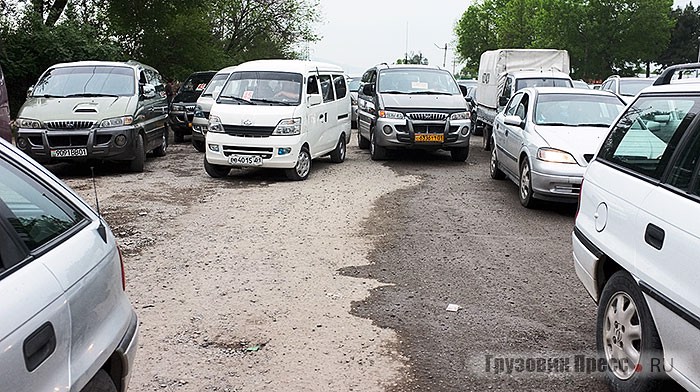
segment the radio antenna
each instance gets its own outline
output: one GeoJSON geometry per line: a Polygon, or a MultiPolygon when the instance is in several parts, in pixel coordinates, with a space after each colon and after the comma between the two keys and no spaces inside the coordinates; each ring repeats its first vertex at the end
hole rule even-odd
{"type": "Polygon", "coordinates": [[[99,222],[100,223],[97,230],[104,242],[107,243],[106,233],[106,229],[103,222],[99,204],[99,199],[97,193],[96,182],[94,172],[94,166],[90,166],[94,193],[99,222]]]}

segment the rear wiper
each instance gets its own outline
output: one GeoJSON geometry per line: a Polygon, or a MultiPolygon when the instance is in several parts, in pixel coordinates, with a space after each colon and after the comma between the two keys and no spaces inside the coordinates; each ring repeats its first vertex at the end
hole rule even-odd
{"type": "Polygon", "coordinates": [[[283,106],[289,106],[293,104],[290,102],[286,102],[282,101],[272,100],[258,98],[254,98],[250,100],[252,101],[264,103],[275,104],[285,105],[283,106]]]}
{"type": "Polygon", "coordinates": [[[222,99],[229,99],[234,100],[238,102],[247,104],[251,105],[255,105],[256,104],[250,101],[239,97],[233,96],[222,96],[220,95],[218,100],[216,101],[220,101],[222,99]]]}
{"type": "Polygon", "coordinates": [[[415,95],[454,95],[451,93],[439,91],[414,91],[416,92],[411,92],[408,94],[415,95]]]}
{"type": "Polygon", "coordinates": [[[115,97],[119,98],[119,95],[112,94],[94,93],[77,93],[75,94],[71,94],[64,96],[67,97],[115,97]]]}

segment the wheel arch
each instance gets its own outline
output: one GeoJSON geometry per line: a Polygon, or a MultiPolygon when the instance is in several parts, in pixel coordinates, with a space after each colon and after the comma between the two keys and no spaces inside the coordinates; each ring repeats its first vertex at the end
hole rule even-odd
{"type": "Polygon", "coordinates": [[[598,263],[596,267],[596,283],[597,296],[599,300],[605,286],[609,280],[617,271],[627,270],[621,266],[621,265],[606,255],[603,255],[598,263]]]}

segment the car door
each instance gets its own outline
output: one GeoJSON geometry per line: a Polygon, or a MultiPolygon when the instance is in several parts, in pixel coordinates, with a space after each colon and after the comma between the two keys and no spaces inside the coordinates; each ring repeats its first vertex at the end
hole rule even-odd
{"type": "MultiPolygon", "coordinates": [[[[512,162],[510,169],[515,173],[519,173],[520,169],[518,161],[525,136],[525,130],[519,126],[507,125],[507,129],[504,146],[508,153],[514,159],[508,160],[512,162]]],[[[530,94],[526,93],[523,93],[520,101],[516,107],[514,115],[520,119],[524,125],[527,122],[531,111],[530,94]]]]}
{"type": "Polygon", "coordinates": [[[516,115],[516,111],[521,104],[524,93],[517,93],[507,104],[503,113],[498,115],[494,129],[494,137],[496,142],[497,156],[499,162],[502,168],[514,175],[517,175],[517,155],[514,154],[509,146],[509,142],[508,138],[513,131],[514,126],[506,125],[503,120],[507,116],[512,116],[516,115]]]}
{"type": "Polygon", "coordinates": [[[366,71],[362,78],[362,83],[359,89],[358,96],[358,131],[362,137],[368,140],[370,139],[371,126],[376,120],[376,109],[375,94],[368,90],[374,91],[376,84],[377,72],[374,68],[366,71]],[[366,88],[364,87],[368,85],[375,86],[366,88]]]}
{"type": "Polygon", "coordinates": [[[144,102],[147,107],[149,122],[149,126],[147,130],[148,149],[154,148],[160,145],[162,141],[162,131],[165,127],[168,109],[167,96],[165,92],[165,87],[159,74],[149,69],[145,71],[146,76],[148,83],[154,86],[156,90],[155,96],[149,99],[144,102]]]}
{"type": "Polygon", "coordinates": [[[351,120],[352,108],[345,76],[341,74],[333,74],[333,83],[336,97],[335,106],[335,114],[333,118],[335,122],[335,130],[333,133],[331,148],[335,148],[337,144],[340,135],[345,131],[346,140],[349,140],[351,129],[351,120]]]}
{"type": "MultiPolygon", "coordinates": [[[[323,125],[322,120],[324,117],[324,108],[321,102],[320,104],[307,105],[305,121],[307,134],[306,139],[309,145],[310,152],[313,156],[318,149],[323,125]]],[[[323,99],[320,92],[319,81],[319,75],[315,73],[307,76],[307,101],[310,97],[314,97],[322,102],[323,99]]]]}
{"type": "MultiPolygon", "coordinates": [[[[330,74],[322,74],[319,76],[320,90],[323,100],[321,105],[322,111],[319,115],[320,127],[319,146],[318,144],[317,153],[327,152],[334,147],[337,140],[334,136],[334,128],[337,123],[337,117],[338,113],[332,78],[330,74]]],[[[317,154],[312,152],[312,155],[317,154]]]]}

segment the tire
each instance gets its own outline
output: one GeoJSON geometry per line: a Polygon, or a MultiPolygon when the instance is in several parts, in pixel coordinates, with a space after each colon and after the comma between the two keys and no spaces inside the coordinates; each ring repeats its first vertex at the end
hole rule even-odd
{"type": "Polygon", "coordinates": [[[482,136],[483,134],[483,124],[475,119],[476,118],[472,118],[472,122],[473,126],[472,134],[476,136],[482,136]]]}
{"type": "Polygon", "coordinates": [[[176,143],[180,143],[184,142],[184,135],[182,132],[173,130],[174,136],[174,142],[176,143]]]}
{"type": "Polygon", "coordinates": [[[347,149],[345,135],[341,135],[341,136],[335,149],[331,152],[330,156],[332,163],[341,163],[345,161],[347,149]]]}
{"type": "Polygon", "coordinates": [[[205,144],[203,141],[193,140],[192,139],[192,144],[195,149],[199,152],[204,152],[205,150],[205,144]]]}
{"type": "Polygon", "coordinates": [[[286,169],[285,173],[288,179],[295,181],[301,181],[307,179],[309,175],[311,168],[312,162],[310,154],[307,147],[305,145],[300,151],[296,164],[294,168],[286,169]]]}
{"type": "Polygon", "coordinates": [[[154,155],[157,157],[161,157],[166,156],[169,141],[168,138],[169,136],[167,127],[165,127],[163,131],[161,145],[153,150],[154,155]]]}
{"type": "Polygon", "coordinates": [[[358,139],[358,145],[360,149],[365,149],[365,150],[370,148],[370,141],[363,137],[358,129],[357,137],[358,139]]]}
{"type": "Polygon", "coordinates": [[[469,147],[464,147],[466,148],[455,148],[451,150],[450,151],[452,161],[457,162],[465,162],[467,159],[469,155],[469,147]]]}
{"type": "Polygon", "coordinates": [[[372,131],[370,134],[370,155],[372,160],[376,161],[385,160],[387,157],[387,153],[386,148],[376,145],[376,137],[375,135],[376,131],[372,131]]]}
{"type": "Polygon", "coordinates": [[[497,180],[502,180],[506,178],[505,173],[498,168],[498,162],[496,152],[497,148],[495,142],[492,137],[491,143],[493,147],[491,151],[489,168],[490,170],[490,178],[497,180]]]}
{"type": "Polygon", "coordinates": [[[492,148],[491,141],[492,132],[491,131],[491,127],[488,125],[484,124],[483,126],[482,137],[482,144],[483,150],[488,151],[492,148]]]}
{"type": "Polygon", "coordinates": [[[611,391],[639,392],[668,390],[662,386],[670,382],[662,369],[651,367],[656,361],[663,367],[663,348],[653,319],[643,296],[634,278],[625,271],[617,271],[607,282],[602,292],[598,307],[596,340],[599,358],[606,360],[605,378],[611,391]],[[619,365],[626,361],[625,365],[615,366],[610,360],[613,355],[619,355],[622,360],[619,365]],[[630,347],[624,351],[620,348],[630,347]]]}
{"type": "Polygon", "coordinates": [[[231,168],[229,166],[210,164],[207,160],[205,155],[204,160],[204,167],[206,172],[210,177],[215,178],[221,178],[226,177],[229,173],[231,168]]]}
{"type": "Polygon", "coordinates": [[[96,374],[85,386],[80,392],[117,392],[117,389],[112,379],[105,370],[101,369],[96,374]]]}
{"type": "Polygon", "coordinates": [[[146,153],[144,145],[144,139],[142,134],[138,134],[136,140],[136,144],[134,153],[136,157],[130,161],[129,166],[130,171],[134,172],[139,173],[144,171],[146,157],[146,153]]]}
{"type": "Polygon", "coordinates": [[[532,184],[531,177],[531,171],[529,163],[526,158],[522,163],[520,167],[519,183],[518,184],[519,188],[518,193],[520,201],[523,206],[527,208],[535,208],[536,201],[533,196],[532,184]]]}

